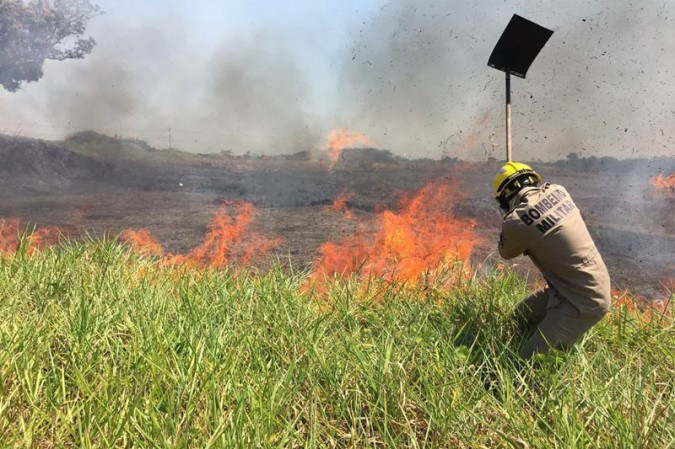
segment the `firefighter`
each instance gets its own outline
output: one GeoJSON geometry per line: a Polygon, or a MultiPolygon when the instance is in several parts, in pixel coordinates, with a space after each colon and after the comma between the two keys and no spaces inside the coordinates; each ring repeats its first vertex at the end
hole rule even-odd
{"type": "Polygon", "coordinates": [[[531,329],[537,327],[521,351],[521,357],[527,359],[538,353],[546,353],[552,348],[568,348],[576,342],[607,313],[611,303],[610,281],[607,269],[588,231],[579,211],[566,189],[559,185],[542,182],[542,177],[526,164],[508,161],[494,178],[494,194],[503,213],[503,222],[498,247],[501,257],[508,260],[522,254],[527,255],[542,273],[547,283],[547,287],[529,296],[516,307],[516,317],[531,329]]]}

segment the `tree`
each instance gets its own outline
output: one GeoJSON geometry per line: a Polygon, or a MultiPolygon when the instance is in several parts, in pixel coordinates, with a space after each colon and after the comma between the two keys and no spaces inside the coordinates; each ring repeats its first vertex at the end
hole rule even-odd
{"type": "Polygon", "coordinates": [[[23,0],[0,0],[0,85],[11,92],[18,90],[22,83],[36,81],[43,76],[42,67],[46,59],[58,60],[81,59],[91,52],[95,44],[94,38],[82,38],[89,20],[100,13],[100,8],[86,0],[31,0],[27,2],[23,0]]]}

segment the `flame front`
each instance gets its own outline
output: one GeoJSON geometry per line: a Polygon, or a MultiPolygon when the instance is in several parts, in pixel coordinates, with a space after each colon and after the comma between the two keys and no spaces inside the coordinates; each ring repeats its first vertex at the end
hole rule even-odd
{"type": "Polygon", "coordinates": [[[645,323],[650,323],[655,320],[660,321],[667,320],[672,321],[673,317],[673,313],[671,301],[672,291],[669,294],[669,296],[663,299],[656,299],[648,300],[641,296],[632,294],[627,289],[619,290],[613,288],[611,292],[612,298],[612,308],[625,308],[626,312],[636,318],[645,323]]]}
{"type": "MultiPolygon", "coordinates": [[[[75,230],[67,230],[53,226],[36,229],[33,233],[27,234],[26,248],[30,256],[33,252],[39,249],[56,245],[63,238],[75,230]]],[[[7,253],[16,252],[19,247],[20,241],[20,235],[24,230],[21,225],[20,220],[16,219],[0,219],[0,254],[7,253]]]]}
{"type": "Polygon", "coordinates": [[[372,140],[363,134],[358,132],[354,132],[344,129],[334,129],[329,132],[326,138],[328,155],[330,160],[329,170],[332,171],[340,159],[344,150],[350,148],[369,147],[374,148],[378,145],[372,140]]]}
{"type": "Polygon", "coordinates": [[[7,220],[0,220],[0,253],[15,252],[19,243],[19,220],[15,219],[11,219],[7,220]]]}
{"type": "Polygon", "coordinates": [[[127,229],[120,234],[120,239],[125,245],[129,246],[139,253],[149,255],[154,255],[158,256],[162,255],[163,251],[160,245],[152,235],[150,231],[146,229],[141,229],[135,230],[131,229],[127,229]]]}
{"type": "Polygon", "coordinates": [[[339,244],[332,242],[323,244],[319,249],[321,256],[316,262],[316,268],[310,277],[311,281],[322,283],[326,278],[347,277],[355,273],[366,279],[377,277],[387,282],[418,283],[426,275],[447,263],[458,261],[469,263],[473,248],[481,240],[474,230],[476,225],[475,220],[457,218],[452,211],[454,200],[462,195],[451,185],[433,183],[424,187],[412,198],[404,199],[398,212],[387,210],[377,215],[375,235],[368,236],[365,223],[361,224],[362,234],[349,237],[339,244]]]}
{"type": "MultiPolygon", "coordinates": [[[[126,229],[120,235],[119,240],[133,250],[146,255],[160,256],[162,264],[171,265],[185,265],[202,267],[223,268],[233,264],[248,265],[254,259],[262,257],[275,247],[282,243],[282,239],[271,239],[256,233],[248,231],[256,211],[253,205],[249,203],[225,202],[216,212],[208,226],[205,242],[185,255],[168,254],[162,257],[164,253],[158,242],[147,229],[126,229]]],[[[29,256],[37,249],[57,244],[61,238],[75,231],[55,227],[39,228],[28,237],[27,244],[29,256]]],[[[0,254],[16,252],[20,242],[21,227],[18,218],[9,220],[0,220],[0,254]]]]}
{"type": "Polygon", "coordinates": [[[342,194],[337,197],[329,208],[330,211],[335,212],[339,212],[344,211],[344,217],[348,220],[354,220],[354,215],[351,210],[348,209],[347,201],[349,200],[349,196],[346,194],[342,194]]]}
{"type": "Polygon", "coordinates": [[[271,239],[256,233],[248,232],[256,210],[251,203],[225,202],[216,212],[208,226],[205,241],[186,255],[170,255],[164,258],[164,262],[173,265],[183,264],[202,267],[224,268],[234,263],[245,265],[249,264],[252,259],[264,256],[268,251],[282,243],[282,239],[271,239]]]}
{"type": "Polygon", "coordinates": [[[650,182],[652,186],[661,191],[672,194],[675,194],[675,173],[673,173],[668,176],[661,174],[653,178],[652,178],[650,182]]]}

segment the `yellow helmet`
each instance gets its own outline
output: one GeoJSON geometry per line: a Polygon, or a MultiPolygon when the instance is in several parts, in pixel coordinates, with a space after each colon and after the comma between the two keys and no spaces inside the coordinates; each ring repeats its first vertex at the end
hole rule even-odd
{"type": "Polygon", "coordinates": [[[534,171],[531,167],[523,163],[513,162],[507,162],[501,169],[494,178],[493,187],[495,198],[498,199],[503,195],[511,183],[511,182],[524,175],[529,175],[533,178],[532,183],[537,183],[542,181],[541,176],[534,171]]]}

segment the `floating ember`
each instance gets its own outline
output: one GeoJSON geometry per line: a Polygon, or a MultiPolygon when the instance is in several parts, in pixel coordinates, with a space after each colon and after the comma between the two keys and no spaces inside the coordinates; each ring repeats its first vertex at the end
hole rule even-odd
{"type": "Polygon", "coordinates": [[[468,264],[473,248],[481,240],[474,230],[476,225],[475,221],[456,217],[453,212],[454,201],[461,195],[453,185],[431,183],[421,189],[414,197],[403,199],[398,212],[387,210],[377,215],[374,233],[369,233],[367,223],[361,223],[361,235],[350,236],[341,243],[328,242],[320,247],[321,256],[316,262],[316,268],[310,277],[311,281],[321,282],[328,278],[345,278],[355,274],[365,279],[379,278],[387,282],[417,283],[434,270],[457,260],[468,264]]]}
{"type": "Polygon", "coordinates": [[[362,133],[353,132],[343,129],[334,129],[329,132],[326,139],[327,141],[328,154],[330,161],[329,171],[333,171],[336,165],[340,161],[343,150],[350,148],[370,147],[371,148],[377,147],[376,143],[362,133]]]}

